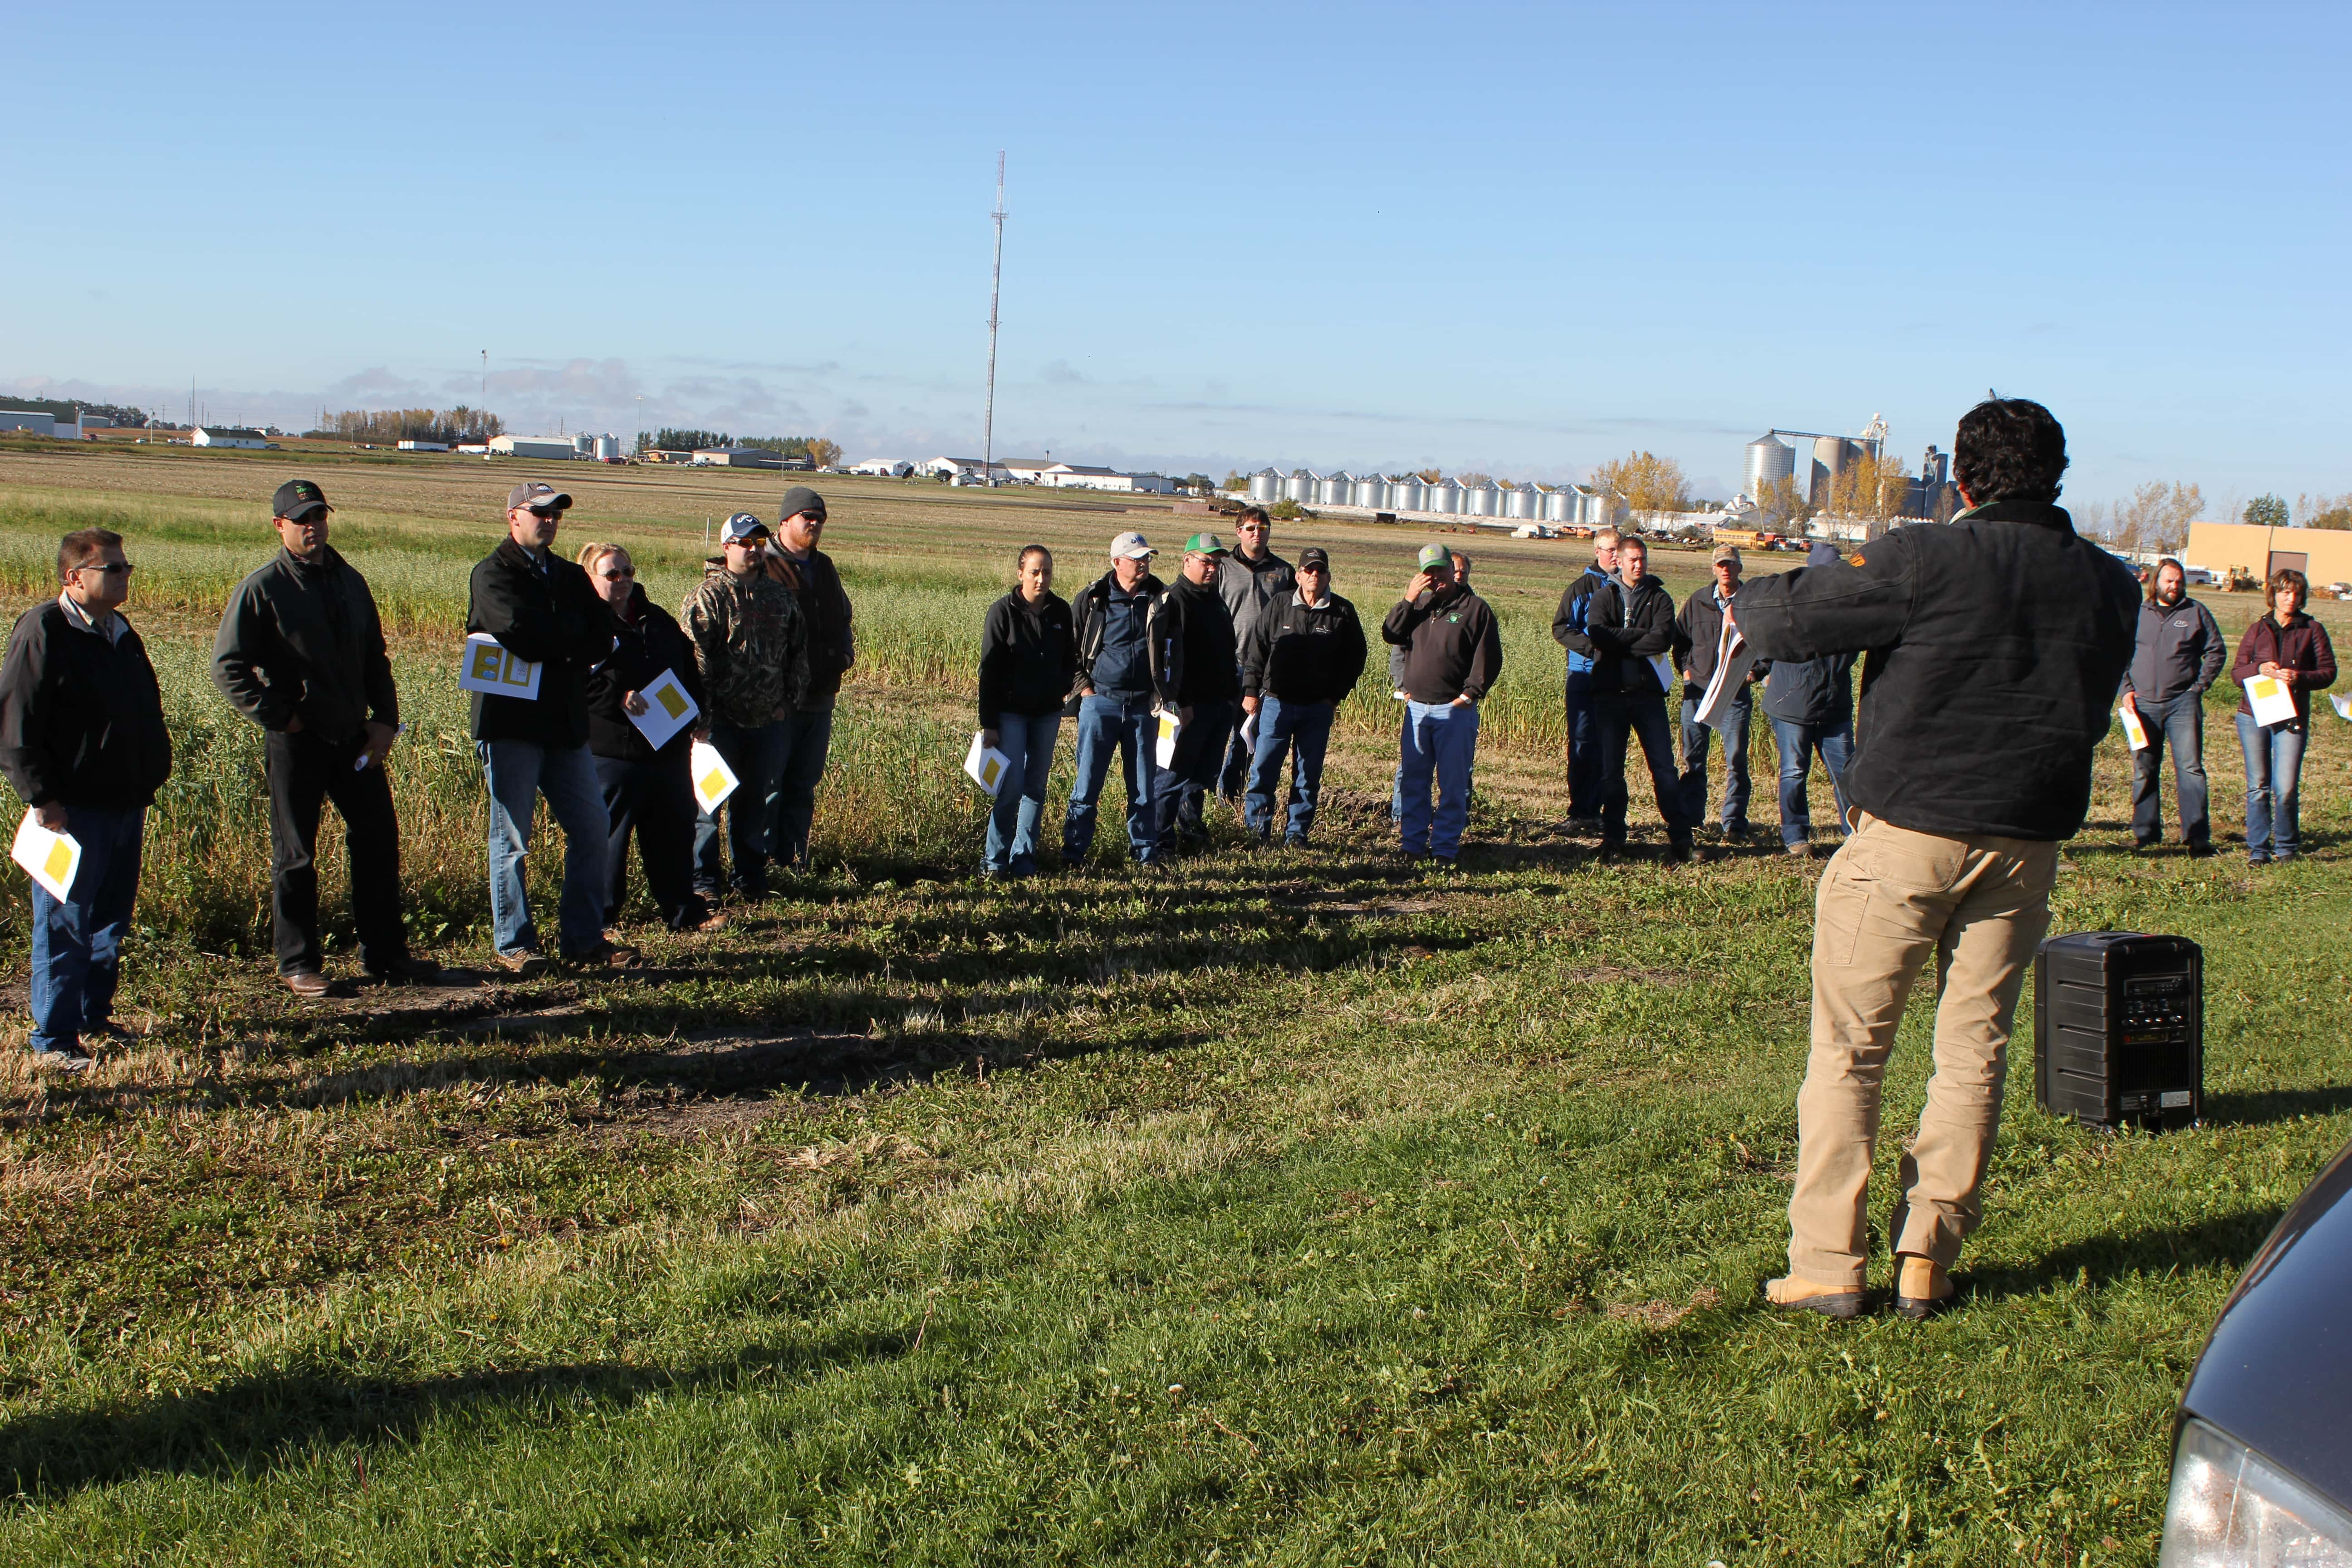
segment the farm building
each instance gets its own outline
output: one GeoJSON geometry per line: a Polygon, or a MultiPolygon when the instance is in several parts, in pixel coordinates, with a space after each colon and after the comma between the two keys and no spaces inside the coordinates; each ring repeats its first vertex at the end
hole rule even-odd
{"type": "Polygon", "coordinates": [[[2189,544],[2183,554],[2184,563],[2207,569],[2219,576],[2233,566],[2263,580],[2274,570],[2291,568],[2302,571],[2315,585],[2352,580],[2352,531],[2288,527],[2272,528],[2242,524],[2197,521],[2190,523],[2189,544]]]}
{"type": "Polygon", "coordinates": [[[761,447],[731,446],[696,449],[691,459],[691,465],[759,468],[781,468],[785,465],[780,455],[761,447]]]}
{"type": "Polygon", "coordinates": [[[264,433],[258,429],[229,426],[211,427],[198,426],[192,432],[190,439],[193,446],[258,449],[266,449],[269,444],[264,433]]]}
{"type": "Polygon", "coordinates": [[[908,461],[876,458],[864,461],[853,466],[849,471],[854,474],[879,477],[906,477],[913,472],[914,465],[908,461]]]}
{"type": "Polygon", "coordinates": [[[492,454],[545,460],[570,460],[578,455],[573,440],[568,436],[544,437],[501,435],[492,438],[488,445],[492,454]]]}
{"type": "Polygon", "coordinates": [[[404,439],[398,442],[397,449],[403,451],[425,452],[446,452],[451,449],[447,443],[423,440],[404,439]]]}
{"type": "Polygon", "coordinates": [[[1111,491],[1172,494],[1176,489],[1176,481],[1157,474],[1133,474],[1099,467],[1065,464],[1055,464],[1043,470],[1037,482],[1052,488],[1078,488],[1111,491]]]}

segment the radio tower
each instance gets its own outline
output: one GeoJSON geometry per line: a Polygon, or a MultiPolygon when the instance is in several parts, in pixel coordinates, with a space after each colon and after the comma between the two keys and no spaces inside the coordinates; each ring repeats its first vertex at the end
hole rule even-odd
{"type": "Polygon", "coordinates": [[[996,204],[992,215],[994,227],[994,262],[992,270],[989,353],[983,428],[983,484],[992,488],[992,419],[994,379],[996,365],[1003,226],[1006,216],[1003,200],[1004,153],[1000,150],[996,190],[996,204]]]}

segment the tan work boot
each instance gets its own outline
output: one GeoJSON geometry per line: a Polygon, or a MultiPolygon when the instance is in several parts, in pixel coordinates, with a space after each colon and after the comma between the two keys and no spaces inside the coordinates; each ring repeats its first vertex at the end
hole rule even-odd
{"type": "Polygon", "coordinates": [[[1798,1279],[1792,1275],[1766,1281],[1764,1297],[1769,1304],[1784,1310],[1811,1311],[1843,1322],[1859,1317],[1864,1301],[1864,1290],[1821,1284],[1798,1279]]]}
{"type": "Polygon", "coordinates": [[[1945,1268],[1928,1258],[1916,1255],[1899,1255],[1894,1309],[1903,1317],[1916,1321],[1924,1321],[1948,1309],[1955,1300],[1957,1289],[1945,1268]]]}

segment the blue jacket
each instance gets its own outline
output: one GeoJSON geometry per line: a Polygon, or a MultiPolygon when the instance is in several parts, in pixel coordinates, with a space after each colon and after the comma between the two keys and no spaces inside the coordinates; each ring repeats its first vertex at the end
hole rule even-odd
{"type": "Polygon", "coordinates": [[[1588,565],[1583,574],[1563,593],[1552,626],[1553,637],[1567,649],[1567,673],[1571,677],[1590,673],[1593,666],[1593,656],[1580,650],[1570,641],[1570,633],[1580,636],[1587,631],[1586,610],[1593,590],[1610,578],[1596,563],[1588,565]]]}
{"type": "MultiPolygon", "coordinates": [[[[1771,664],[1764,689],[1762,706],[1768,717],[1832,731],[1850,724],[1853,717],[1852,671],[1856,656],[1850,651],[1804,661],[1780,661],[1771,664]]],[[[1816,542],[1808,552],[1807,566],[1817,567],[1834,564],[1843,559],[1833,545],[1816,542]]]]}

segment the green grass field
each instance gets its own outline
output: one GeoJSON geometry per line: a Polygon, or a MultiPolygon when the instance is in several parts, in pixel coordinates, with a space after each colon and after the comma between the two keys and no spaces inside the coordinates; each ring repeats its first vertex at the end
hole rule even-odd
{"type": "MultiPolygon", "coordinates": [[[[647,972],[298,1002],[269,983],[258,739],[212,694],[202,669],[220,595],[266,553],[268,489],[305,471],[342,505],[337,539],[397,610],[399,673],[416,730],[395,763],[418,941],[457,965],[485,959],[478,781],[447,673],[467,565],[494,542],[509,465],[0,445],[0,571],[11,616],[38,592],[62,528],[117,519],[141,567],[131,611],[157,647],[182,762],[157,815],[121,1016],[142,1037],[74,1083],[26,1074],[19,1016],[0,1042],[0,1561],[56,1563],[2153,1563],[2172,1403],[2222,1296],[2282,1207],[2352,1131],[2345,1033],[2352,731],[2324,714],[2305,772],[2306,861],[2276,870],[2131,853],[2120,738],[2103,751],[2092,826],[2067,854],[2054,928],[2179,931],[2208,950],[2208,1125],[2165,1137],[2089,1135],[2035,1110],[2021,1043],[1983,1228],[1962,1265],[1966,1308],[1931,1324],[1790,1322],[1756,1308],[1758,1281],[1780,1270],[1815,867],[1744,850],[1697,867],[1604,866],[1560,835],[1553,600],[1581,558],[1568,545],[1477,541],[1478,577],[1507,630],[1463,873],[1423,881],[1386,854],[1390,706],[1377,690],[1351,707],[1315,849],[1250,856],[1223,821],[1222,852],[1163,880],[1113,866],[1003,889],[974,881],[981,805],[959,778],[981,615],[1029,538],[1056,549],[1065,590],[1093,576],[1110,533],[1137,525],[1167,548],[1201,523],[1095,501],[839,482],[827,542],[857,598],[862,654],[820,805],[817,870],[712,939],[642,930],[647,972]]],[[[775,479],[579,467],[565,541],[622,539],[670,603],[691,583],[705,515],[774,504],[775,479]]],[[[1419,534],[1324,521],[1278,530],[1277,549],[1323,542],[1368,620],[1391,602],[1419,534]]],[[[1890,1132],[1915,1116],[1927,1064],[1924,997],[1890,1075],[1890,1132]]],[[[2207,728],[2219,831],[2239,826],[2236,749],[2218,695],[2207,728]]],[[[11,877],[0,931],[21,1006],[25,901],[11,877]]],[[[1697,557],[1666,556],[1678,595],[1698,582],[1697,557]]],[[[2251,603],[2212,600],[2233,634],[2251,603]]]]}

